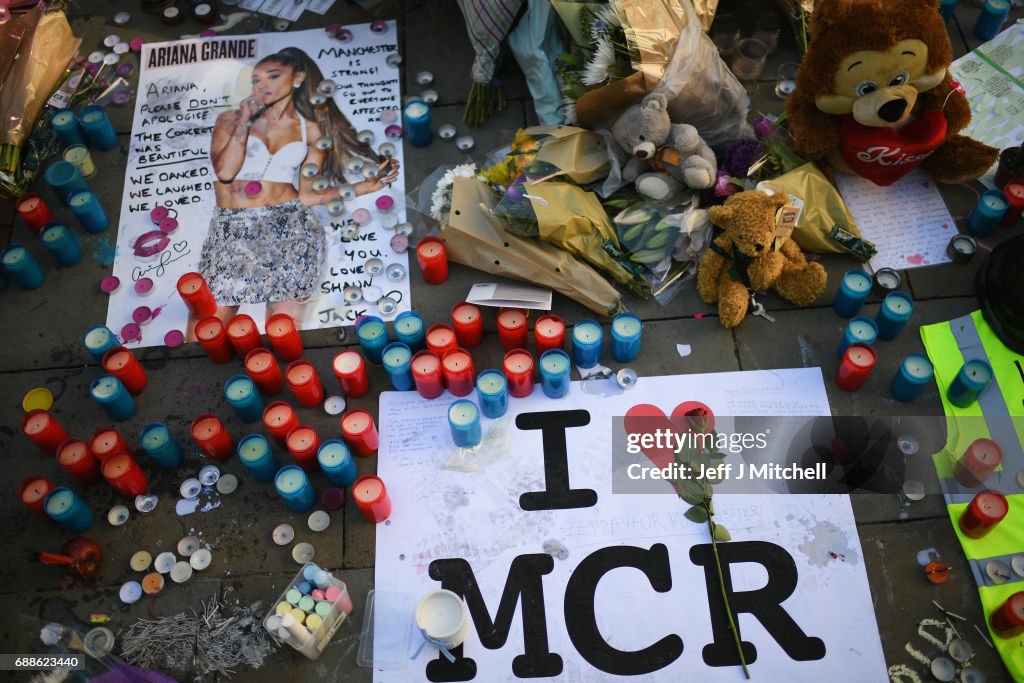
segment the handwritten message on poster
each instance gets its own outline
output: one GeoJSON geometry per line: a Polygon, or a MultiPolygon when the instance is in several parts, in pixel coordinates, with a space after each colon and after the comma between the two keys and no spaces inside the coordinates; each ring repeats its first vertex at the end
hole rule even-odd
{"type": "Polygon", "coordinates": [[[396,25],[391,21],[383,31],[372,31],[369,24],[349,26],[352,38],[344,43],[323,30],[197,39],[144,45],[113,272],[123,284],[110,299],[106,324],[142,347],[163,344],[166,333],[176,330],[190,338],[195,323],[175,286],[183,273],[200,272],[209,284],[223,320],[238,312],[251,315],[261,329],[266,318],[279,311],[292,315],[303,329],[350,325],[363,313],[390,319],[410,307],[408,261],[404,249],[405,211],[399,112],[401,97],[397,54],[396,25]],[[142,278],[152,279],[152,292],[143,296],[134,285],[142,278]]]}

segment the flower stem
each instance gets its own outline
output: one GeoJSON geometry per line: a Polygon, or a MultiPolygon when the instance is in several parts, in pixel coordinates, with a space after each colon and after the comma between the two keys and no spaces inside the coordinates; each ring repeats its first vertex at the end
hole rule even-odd
{"type": "Polygon", "coordinates": [[[717,573],[723,600],[739,658],[741,663],[745,678],[749,680],[751,677],[745,659],[739,634],[735,622],[724,581],[715,533],[715,524],[713,520],[711,511],[709,508],[708,523],[708,527],[711,534],[711,538],[717,573]]]}

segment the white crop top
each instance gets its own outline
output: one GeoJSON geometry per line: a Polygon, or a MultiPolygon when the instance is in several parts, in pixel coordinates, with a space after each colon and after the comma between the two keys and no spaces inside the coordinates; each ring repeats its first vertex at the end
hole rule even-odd
{"type": "Polygon", "coordinates": [[[266,144],[262,140],[251,134],[248,136],[245,158],[241,168],[235,178],[237,180],[257,180],[295,184],[299,169],[307,155],[307,123],[305,118],[300,115],[301,141],[294,141],[285,145],[274,154],[270,154],[266,144]]]}

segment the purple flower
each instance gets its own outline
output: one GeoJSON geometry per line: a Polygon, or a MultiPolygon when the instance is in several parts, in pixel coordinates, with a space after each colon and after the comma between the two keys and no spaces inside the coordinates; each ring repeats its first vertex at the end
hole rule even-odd
{"type": "Polygon", "coordinates": [[[724,198],[736,193],[740,188],[731,182],[732,175],[728,171],[722,170],[717,171],[717,178],[714,187],[714,193],[716,197],[724,198]]]}
{"type": "Polygon", "coordinates": [[[763,140],[769,137],[773,131],[773,124],[770,119],[764,116],[759,116],[753,123],[753,130],[755,135],[758,140],[763,140]]]}
{"type": "Polygon", "coordinates": [[[729,175],[739,178],[746,178],[750,167],[765,154],[758,142],[751,140],[740,140],[727,147],[722,165],[729,175]]]}

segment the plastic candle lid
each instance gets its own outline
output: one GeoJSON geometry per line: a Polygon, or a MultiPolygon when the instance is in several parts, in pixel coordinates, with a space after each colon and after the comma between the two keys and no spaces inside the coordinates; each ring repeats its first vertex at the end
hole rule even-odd
{"type": "Polygon", "coordinates": [[[318,532],[324,531],[330,524],[330,516],[326,511],[318,510],[311,513],[307,521],[308,526],[311,531],[318,532]]]}
{"type": "Polygon", "coordinates": [[[116,505],[109,510],[107,517],[108,522],[113,526],[122,526],[129,518],[130,514],[129,507],[122,505],[116,505]]]}
{"type": "Polygon", "coordinates": [[[182,345],[184,342],[184,334],[178,330],[171,330],[165,334],[164,343],[168,348],[175,348],[182,345]]]}
{"type": "Polygon", "coordinates": [[[45,387],[36,387],[27,391],[22,400],[22,408],[26,413],[36,409],[47,411],[53,406],[53,396],[49,389],[45,387]]]}
{"type": "Polygon", "coordinates": [[[322,495],[321,500],[325,508],[330,511],[335,511],[344,507],[345,501],[345,493],[344,488],[333,486],[324,490],[322,495]]]}
{"type": "Polygon", "coordinates": [[[217,491],[223,495],[229,495],[237,489],[238,485],[238,480],[236,476],[232,474],[226,474],[219,478],[216,484],[217,491]]]}
{"type": "Polygon", "coordinates": [[[307,542],[303,542],[295,545],[292,552],[293,560],[298,564],[303,565],[311,561],[316,553],[313,545],[307,542]]]}
{"type": "Polygon", "coordinates": [[[295,533],[293,528],[290,524],[283,523],[275,527],[272,533],[272,539],[276,545],[281,546],[288,545],[294,539],[295,533]]]}
{"type": "Polygon", "coordinates": [[[180,556],[188,558],[192,556],[200,546],[200,540],[194,536],[186,536],[179,540],[177,547],[177,551],[180,556]]]}
{"type": "Polygon", "coordinates": [[[135,341],[141,338],[141,329],[137,323],[128,323],[121,328],[121,336],[127,344],[127,342],[135,341]]]}
{"type": "Polygon", "coordinates": [[[201,571],[209,567],[212,561],[212,554],[208,549],[200,548],[193,553],[189,559],[189,563],[192,568],[197,571],[201,571]]]}
{"type": "Polygon", "coordinates": [[[165,581],[162,575],[153,571],[145,576],[142,582],[143,591],[148,595],[155,595],[161,592],[164,586],[165,581]]]}
{"type": "Polygon", "coordinates": [[[154,567],[157,572],[162,573],[168,573],[175,566],[176,558],[174,554],[170,552],[162,552],[154,559],[154,567]]]}
{"type": "Polygon", "coordinates": [[[197,498],[202,489],[202,484],[198,479],[190,478],[181,483],[179,488],[179,492],[182,497],[187,500],[192,500],[197,498]]]}
{"type": "Polygon", "coordinates": [[[152,556],[146,551],[138,551],[132,555],[129,562],[131,569],[137,572],[145,571],[152,564],[152,556]]]}
{"type": "Polygon", "coordinates": [[[346,409],[346,402],[344,398],[340,396],[329,396],[324,403],[324,409],[327,414],[333,416],[341,414],[346,409]]]}
{"type": "Polygon", "coordinates": [[[169,573],[172,580],[176,583],[183,583],[187,581],[192,577],[193,569],[189,562],[181,561],[173,565],[169,573]]]}
{"type": "Polygon", "coordinates": [[[142,587],[140,583],[136,581],[128,581],[122,585],[119,591],[119,597],[122,602],[126,604],[132,604],[138,600],[142,594],[142,587]]]}

